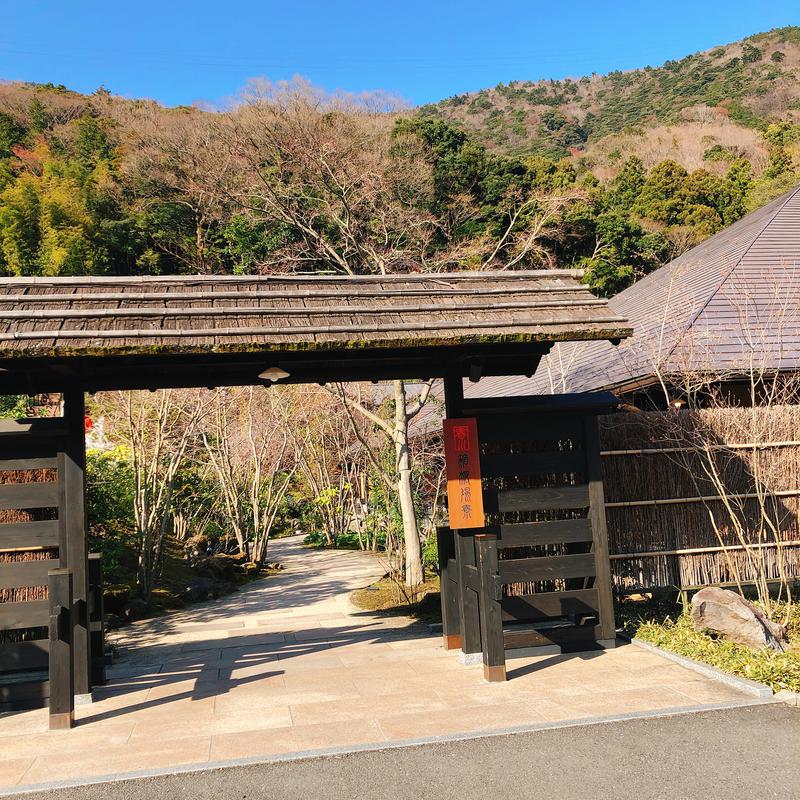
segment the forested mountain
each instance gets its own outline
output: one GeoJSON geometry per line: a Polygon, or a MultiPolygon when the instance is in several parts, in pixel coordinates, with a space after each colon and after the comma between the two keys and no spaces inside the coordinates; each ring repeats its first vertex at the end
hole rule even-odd
{"type": "MultiPolygon", "coordinates": [[[[460,124],[488,147],[508,153],[534,153],[558,157],[585,152],[593,153],[593,147],[600,139],[626,132],[635,151],[652,146],[653,139],[645,133],[648,128],[669,126],[672,138],[691,138],[696,124],[712,126],[701,154],[716,145],[751,156],[757,149],[757,138],[752,132],[763,131],[771,121],[782,119],[800,121],[800,27],[788,27],[760,34],[655,67],[559,80],[516,81],[472,94],[459,95],[422,108],[420,113],[460,124]],[[637,149],[635,136],[643,140],[637,149]]],[[[686,143],[677,141],[672,156],[680,155],[686,143]]]]}
{"type": "Polygon", "coordinates": [[[408,111],[375,110],[375,105],[322,93],[303,83],[286,86],[252,85],[232,107],[219,111],[163,107],[151,101],[121,99],[102,89],[87,97],[57,85],[0,84],[0,275],[221,273],[287,270],[357,273],[426,270],[534,268],[553,265],[583,267],[596,292],[611,294],[800,181],[799,28],[785,28],[652,69],[558,82],[518,83],[408,111]]]}

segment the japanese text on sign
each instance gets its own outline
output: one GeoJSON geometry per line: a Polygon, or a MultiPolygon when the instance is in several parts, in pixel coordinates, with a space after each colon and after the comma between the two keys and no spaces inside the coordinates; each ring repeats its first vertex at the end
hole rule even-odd
{"type": "Polygon", "coordinates": [[[483,498],[482,497],[478,439],[476,419],[472,418],[444,419],[444,433],[449,519],[450,529],[480,528],[484,526],[483,498]]]}

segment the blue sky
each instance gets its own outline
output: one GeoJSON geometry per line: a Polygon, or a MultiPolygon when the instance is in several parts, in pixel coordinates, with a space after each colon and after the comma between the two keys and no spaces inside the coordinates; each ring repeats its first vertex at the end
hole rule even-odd
{"type": "Polygon", "coordinates": [[[129,1],[4,0],[0,25],[0,78],[64,84],[78,91],[91,92],[100,85],[123,96],[153,98],[170,105],[201,101],[218,102],[234,94],[250,77],[263,76],[276,81],[298,74],[325,88],[358,92],[382,88],[418,104],[516,79],[558,78],[652,65],[778,26],[800,23],[799,0],[742,1],[686,0],[597,0],[590,2],[488,0],[372,2],[301,0],[281,2],[145,0],[129,1]]]}

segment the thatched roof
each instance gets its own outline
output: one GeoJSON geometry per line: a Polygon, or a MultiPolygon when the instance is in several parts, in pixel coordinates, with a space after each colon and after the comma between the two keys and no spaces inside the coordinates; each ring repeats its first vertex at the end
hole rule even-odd
{"type": "Polygon", "coordinates": [[[0,392],[60,391],[65,381],[89,390],[254,383],[266,366],[287,373],[286,382],[432,377],[448,374],[531,374],[553,341],[619,339],[630,334],[626,321],[588,291],[576,271],[554,270],[511,273],[481,272],[350,277],[246,276],[187,276],[119,278],[0,278],[0,392]]]}
{"type": "Polygon", "coordinates": [[[747,371],[752,364],[761,369],[800,370],[800,187],[750,214],[609,300],[610,310],[630,320],[635,334],[616,348],[607,342],[568,343],[555,346],[543,360],[534,378],[488,378],[466,390],[468,395],[495,396],[606,389],[622,392],[655,382],[657,373],[665,375],[704,371],[727,376],[747,371]]]}
{"type": "Polygon", "coordinates": [[[0,278],[0,358],[67,354],[167,352],[262,350],[302,350],[391,347],[399,344],[422,346],[465,341],[497,342],[619,338],[629,333],[626,322],[579,283],[574,272],[562,270],[510,273],[476,273],[350,277],[228,277],[202,276],[118,278],[0,278]]]}

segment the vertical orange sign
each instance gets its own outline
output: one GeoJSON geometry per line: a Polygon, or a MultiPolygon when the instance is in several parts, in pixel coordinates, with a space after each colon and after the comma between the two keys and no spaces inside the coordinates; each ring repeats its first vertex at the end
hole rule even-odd
{"type": "Polygon", "coordinates": [[[449,520],[450,528],[455,530],[484,527],[485,522],[483,507],[477,427],[476,418],[444,419],[444,434],[449,520]]]}

